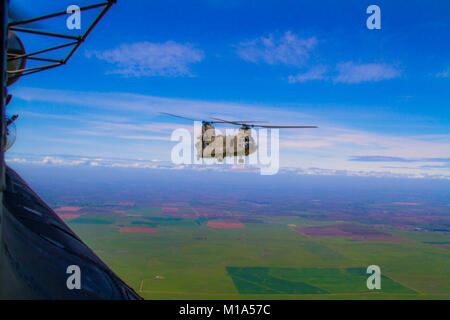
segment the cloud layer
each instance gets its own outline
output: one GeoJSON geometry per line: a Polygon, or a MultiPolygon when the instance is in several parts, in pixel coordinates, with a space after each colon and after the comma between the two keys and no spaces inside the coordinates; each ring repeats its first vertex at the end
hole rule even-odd
{"type": "MultiPolygon", "coordinates": [[[[432,174],[450,177],[449,167],[442,166],[447,163],[443,159],[450,159],[450,134],[416,136],[371,132],[330,122],[329,114],[316,114],[311,106],[303,105],[296,109],[287,109],[264,105],[168,98],[120,92],[109,92],[105,93],[57,90],[21,87],[14,90],[14,96],[20,100],[26,110],[20,112],[24,121],[28,118],[30,128],[24,124],[20,126],[21,136],[7,156],[12,157],[15,152],[33,152],[44,155],[67,153],[89,156],[97,158],[118,157],[125,155],[136,158],[169,160],[174,142],[169,141],[172,131],[181,127],[191,131],[193,123],[159,115],[160,111],[184,115],[198,119],[206,119],[212,116],[232,120],[236,117],[266,121],[272,124],[295,125],[318,125],[319,129],[296,130],[288,129],[280,131],[280,167],[321,168],[325,170],[343,170],[363,172],[383,172],[388,171],[393,174],[428,175],[432,174]],[[43,112],[38,109],[40,105],[52,105],[52,112],[43,112]],[[77,110],[77,114],[68,114],[66,110],[77,110]],[[386,161],[393,165],[386,170],[386,161]],[[211,115],[211,110],[217,110],[211,115]]],[[[223,134],[224,126],[219,126],[223,134]]]]}
{"type": "Polygon", "coordinates": [[[384,63],[373,63],[359,64],[352,62],[342,62],[337,65],[338,74],[333,80],[334,82],[339,83],[346,83],[353,84],[351,83],[370,82],[377,82],[383,80],[392,79],[400,76],[400,72],[394,68],[394,67],[384,63]]]}
{"type": "Polygon", "coordinates": [[[450,68],[448,68],[442,71],[437,73],[436,76],[438,78],[450,78],[450,68]]]}
{"type": "Polygon", "coordinates": [[[180,44],[173,41],[168,41],[164,43],[141,42],[130,44],[123,44],[117,48],[109,50],[89,52],[87,54],[88,57],[94,56],[116,66],[117,67],[108,73],[120,74],[128,77],[155,76],[166,76],[175,77],[192,75],[188,65],[202,61],[204,57],[203,51],[195,48],[190,43],[180,44]]]}
{"type": "Polygon", "coordinates": [[[399,157],[379,156],[353,156],[355,157],[351,157],[350,161],[372,162],[403,162],[407,163],[418,162],[434,162],[449,163],[450,165],[450,158],[405,158],[399,157]]]}
{"type": "MultiPolygon", "coordinates": [[[[280,36],[272,34],[241,42],[237,46],[237,54],[241,59],[254,63],[263,63],[271,65],[281,65],[297,69],[308,68],[307,70],[288,77],[288,83],[302,83],[315,80],[331,80],[335,83],[355,84],[365,82],[376,82],[400,77],[401,73],[395,66],[385,63],[358,63],[351,61],[338,62],[334,68],[326,65],[311,65],[310,57],[316,50],[318,42],[317,37],[302,38],[289,30],[280,36]]],[[[202,61],[205,56],[203,51],[194,47],[191,43],[180,44],[171,40],[164,43],[140,42],[129,44],[123,44],[117,48],[100,51],[86,51],[86,57],[95,57],[116,66],[106,73],[118,74],[128,77],[157,76],[176,77],[193,75],[190,69],[191,65],[202,61]]],[[[448,77],[448,70],[436,74],[442,78],[448,77]]]]}
{"type": "Polygon", "coordinates": [[[299,82],[301,83],[314,80],[331,80],[335,83],[355,84],[365,82],[376,82],[396,78],[400,76],[401,72],[393,66],[383,63],[357,63],[349,61],[351,62],[341,62],[337,64],[334,73],[330,72],[328,67],[321,65],[315,66],[303,73],[289,76],[289,83],[295,83],[299,82]]]}
{"type": "Polygon", "coordinates": [[[261,37],[248,41],[239,43],[237,53],[244,60],[256,63],[262,62],[273,65],[303,66],[308,59],[311,52],[317,44],[317,39],[313,37],[305,39],[301,39],[295,34],[289,31],[287,31],[284,35],[278,38],[273,35],[270,35],[266,37],[261,37]]]}
{"type": "Polygon", "coordinates": [[[308,70],[288,77],[288,83],[302,83],[317,80],[331,80],[335,83],[341,83],[352,84],[364,82],[376,82],[396,78],[400,76],[401,72],[393,66],[385,63],[358,63],[351,61],[337,63],[334,68],[324,65],[316,65],[311,67],[310,57],[316,49],[318,42],[317,37],[301,38],[291,31],[287,31],[282,36],[277,37],[272,34],[237,44],[237,54],[244,60],[255,63],[265,63],[271,65],[282,65],[292,67],[298,69],[310,66],[308,70]]]}
{"type": "MultiPolygon", "coordinates": [[[[176,165],[168,161],[118,158],[100,158],[71,155],[48,155],[16,154],[12,157],[10,157],[5,161],[10,165],[54,166],[61,167],[93,167],[116,168],[142,169],[165,170],[185,170],[198,171],[231,172],[233,171],[259,173],[259,167],[247,164],[226,164],[198,165],[194,164],[188,165],[176,165]]],[[[381,171],[379,170],[370,171],[364,170],[359,171],[355,170],[329,169],[313,167],[285,167],[280,169],[279,174],[286,174],[332,176],[350,176],[386,178],[416,178],[439,179],[450,179],[449,177],[444,175],[431,173],[394,173],[388,170],[381,171]]]]}
{"type": "Polygon", "coordinates": [[[313,80],[323,80],[328,78],[327,74],[326,73],[328,69],[326,66],[320,65],[312,68],[308,71],[304,73],[300,73],[294,76],[290,75],[288,79],[289,83],[292,83],[301,82],[301,83],[313,80]]]}

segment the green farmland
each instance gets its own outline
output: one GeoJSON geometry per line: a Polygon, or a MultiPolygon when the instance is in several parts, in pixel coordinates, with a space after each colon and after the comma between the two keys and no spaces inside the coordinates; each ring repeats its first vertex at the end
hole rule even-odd
{"type": "MultiPolygon", "coordinates": [[[[228,273],[232,278],[239,293],[244,294],[333,294],[356,293],[366,293],[370,292],[366,285],[367,274],[365,268],[277,268],[255,267],[227,267],[228,273]]],[[[401,293],[412,294],[416,292],[403,286],[382,274],[383,292],[388,293],[401,293]]]]}
{"type": "Polygon", "coordinates": [[[374,241],[356,241],[346,238],[327,238],[309,237],[295,230],[292,226],[301,227],[324,224],[300,217],[270,218],[270,223],[244,223],[245,228],[227,229],[211,228],[205,219],[183,219],[163,217],[155,207],[129,210],[130,216],[104,217],[86,214],[79,218],[67,221],[70,227],[126,282],[146,299],[450,299],[450,250],[433,243],[449,243],[448,235],[437,232],[390,231],[394,236],[403,237],[405,241],[390,242],[374,241]],[[368,290],[366,286],[366,268],[370,265],[378,265],[381,269],[381,290],[368,290]],[[146,233],[120,232],[122,226],[158,228],[156,232],[146,233]]]}

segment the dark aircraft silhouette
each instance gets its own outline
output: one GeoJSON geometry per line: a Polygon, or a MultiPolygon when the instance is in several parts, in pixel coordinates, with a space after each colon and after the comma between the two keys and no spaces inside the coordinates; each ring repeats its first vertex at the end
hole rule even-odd
{"type": "MultiPolygon", "coordinates": [[[[7,166],[4,161],[4,153],[11,137],[7,127],[14,119],[5,117],[5,105],[12,99],[7,93],[7,87],[25,75],[64,65],[84,40],[95,25],[116,1],[109,0],[101,4],[84,7],[80,10],[87,10],[95,8],[102,8],[101,12],[82,37],[74,37],[17,27],[45,19],[65,15],[66,11],[40,17],[7,22],[6,15],[8,11],[9,2],[2,0],[0,5],[1,25],[1,47],[0,62],[2,71],[1,110],[1,139],[0,180],[2,205],[0,215],[0,299],[142,299],[139,295],[110,270],[95,254],[56,214],[26,183],[16,172],[7,166]],[[30,53],[25,53],[25,48],[16,33],[24,32],[72,40],[69,44],[62,44],[59,48],[73,46],[66,59],[52,61],[39,55],[58,47],[50,48],[45,51],[30,53]],[[48,63],[29,68],[25,66],[27,60],[48,63]],[[79,286],[72,284],[77,282],[73,277],[77,275],[74,266],[78,269],[79,286]],[[4,45],[8,37],[8,48],[4,45]]],[[[9,17],[16,17],[20,15],[9,11],[9,17]]]]}
{"type": "Polygon", "coordinates": [[[56,214],[26,183],[14,170],[6,166],[5,178],[6,188],[3,193],[3,205],[1,219],[2,232],[1,237],[0,274],[0,298],[5,299],[139,299],[140,297],[108,268],[94,253],[56,214]],[[68,289],[67,280],[71,274],[67,273],[67,268],[72,265],[80,266],[81,274],[81,289],[68,289]]]}

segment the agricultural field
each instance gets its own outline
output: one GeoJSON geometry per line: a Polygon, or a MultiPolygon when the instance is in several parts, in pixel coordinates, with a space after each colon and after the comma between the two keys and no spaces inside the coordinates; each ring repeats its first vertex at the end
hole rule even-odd
{"type": "Polygon", "coordinates": [[[325,221],[308,219],[312,214],[305,213],[289,216],[246,216],[241,213],[232,216],[212,217],[199,214],[200,210],[164,210],[160,207],[127,207],[102,213],[85,210],[59,212],[61,216],[68,224],[108,265],[120,277],[146,299],[417,299],[450,299],[450,293],[450,257],[448,233],[411,231],[392,229],[375,230],[373,225],[325,221]],[[366,286],[367,275],[366,270],[369,265],[378,265],[382,273],[380,290],[369,290],[366,286]]]}

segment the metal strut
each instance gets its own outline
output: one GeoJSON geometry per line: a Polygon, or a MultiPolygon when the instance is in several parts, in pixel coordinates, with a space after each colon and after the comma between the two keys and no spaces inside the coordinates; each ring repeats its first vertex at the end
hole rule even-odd
{"type": "Polygon", "coordinates": [[[39,61],[54,62],[51,64],[47,64],[35,67],[19,70],[7,71],[8,74],[16,74],[21,71],[21,76],[27,75],[46,70],[66,64],[67,62],[101,19],[115,2],[117,0],[108,0],[107,2],[81,7],[79,11],[83,11],[103,7],[101,11],[83,35],[76,36],[59,33],[48,32],[19,27],[30,23],[65,15],[68,13],[63,11],[34,18],[20,21],[15,21],[8,24],[8,30],[23,33],[33,34],[50,37],[72,40],[71,42],[33,52],[20,55],[21,54],[8,53],[7,57],[7,61],[10,61],[25,58],[32,60],[39,61]],[[59,59],[51,59],[40,56],[39,55],[52,51],[71,46],[73,47],[66,57],[59,59]]]}

